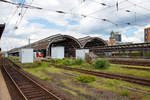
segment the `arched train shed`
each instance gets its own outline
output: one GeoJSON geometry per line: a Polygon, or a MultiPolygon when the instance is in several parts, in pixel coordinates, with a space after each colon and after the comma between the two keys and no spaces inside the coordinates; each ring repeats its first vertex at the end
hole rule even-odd
{"type": "Polygon", "coordinates": [[[98,37],[92,37],[88,36],[86,37],[77,39],[80,41],[80,42],[82,46],[82,48],[89,48],[87,49],[91,48],[103,46],[106,46],[107,44],[107,42],[102,39],[98,37]]]}
{"type": "MultiPolygon", "coordinates": [[[[102,47],[107,45],[107,44],[103,39],[96,37],[92,37],[88,36],[83,38],[77,39],[71,36],[67,35],[56,34],[58,35],[53,35],[43,39],[30,44],[31,45],[26,45],[19,48],[15,48],[9,51],[9,54],[14,55],[19,55],[19,49],[24,48],[33,48],[34,52],[41,52],[43,53],[43,57],[52,57],[52,54],[59,53],[59,48],[57,48],[56,53],[54,49],[54,48],[59,47],[63,47],[63,52],[64,57],[76,57],[76,50],[79,49],[88,49],[92,52],[94,51],[91,51],[91,48],[98,47],[102,46],[102,47]]],[[[94,53],[96,53],[95,51],[94,53]]]]}
{"type": "Polygon", "coordinates": [[[93,50],[92,48],[98,47],[102,47],[107,46],[107,42],[104,40],[98,37],[92,37],[88,36],[83,38],[77,39],[79,40],[81,44],[83,49],[89,49],[89,52],[92,52],[98,56],[101,56],[105,54],[103,53],[102,53],[94,51],[93,50]]]}
{"type": "Polygon", "coordinates": [[[53,38],[52,38],[47,47],[47,55],[51,56],[51,48],[54,47],[58,47],[63,46],[64,48],[64,55],[65,53],[64,57],[75,57],[75,50],[81,48],[81,45],[79,41],[75,38],[71,36],[67,35],[60,35],[58,36],[57,36],[53,38]]]}
{"type": "Polygon", "coordinates": [[[10,54],[11,54],[15,55],[18,51],[19,53],[19,49],[24,48],[33,48],[34,50],[34,52],[42,52],[44,57],[48,56],[51,57],[52,51],[51,53],[51,48],[54,47],[58,47],[63,46],[64,48],[64,57],[75,57],[75,50],[81,48],[81,45],[79,41],[75,38],[71,36],[67,35],[66,35],[56,34],[58,35],[54,35],[38,41],[30,44],[31,45],[26,45],[19,48],[17,48],[10,50],[10,54]],[[16,52],[13,52],[14,51],[16,52]]]}

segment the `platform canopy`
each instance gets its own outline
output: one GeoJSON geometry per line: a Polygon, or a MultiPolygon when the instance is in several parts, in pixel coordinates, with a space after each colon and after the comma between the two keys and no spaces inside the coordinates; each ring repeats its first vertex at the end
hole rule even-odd
{"type": "Polygon", "coordinates": [[[0,24],[0,40],[1,38],[1,37],[5,28],[5,24],[0,24]]]}

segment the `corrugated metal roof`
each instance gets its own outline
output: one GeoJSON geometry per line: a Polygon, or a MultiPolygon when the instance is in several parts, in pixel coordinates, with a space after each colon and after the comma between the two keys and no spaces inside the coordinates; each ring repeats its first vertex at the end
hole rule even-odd
{"type": "Polygon", "coordinates": [[[98,37],[94,37],[86,36],[87,37],[80,38],[78,39],[82,46],[83,48],[85,45],[85,44],[95,39],[98,39],[99,40],[106,45],[107,45],[106,41],[105,41],[102,39],[98,37]]]}
{"type": "Polygon", "coordinates": [[[30,44],[31,45],[27,45],[17,48],[12,49],[8,52],[10,53],[15,51],[19,51],[19,49],[24,48],[30,48],[30,47],[34,49],[35,50],[46,49],[49,45],[51,42],[58,42],[64,40],[62,39],[66,39],[63,37],[67,37],[72,39],[76,41],[79,45],[81,48],[80,42],[75,38],[71,36],[67,35],[56,34],[56,35],[51,36],[43,39],[30,44]]]}
{"type": "Polygon", "coordinates": [[[102,39],[98,37],[91,37],[89,36],[77,39],[71,36],[67,35],[55,34],[57,35],[50,36],[46,38],[40,40],[30,44],[31,45],[26,45],[21,47],[12,49],[8,52],[11,52],[9,53],[19,51],[20,48],[30,48],[30,47],[34,49],[35,50],[39,50],[48,48],[49,44],[53,42],[58,42],[62,41],[67,37],[74,40],[75,41],[79,44],[80,48],[84,48],[85,44],[95,39],[99,40],[103,43],[101,44],[107,45],[106,41],[105,41],[102,39]]]}

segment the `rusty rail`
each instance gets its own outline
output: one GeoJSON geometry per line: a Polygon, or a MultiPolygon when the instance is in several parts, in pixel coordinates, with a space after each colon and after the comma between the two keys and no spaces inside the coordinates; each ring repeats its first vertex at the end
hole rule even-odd
{"type": "Polygon", "coordinates": [[[91,71],[82,69],[67,67],[60,66],[56,66],[54,67],[59,68],[67,70],[75,71],[80,72],[86,74],[94,75],[95,76],[108,78],[112,79],[116,79],[125,81],[138,84],[143,85],[150,86],[150,79],[145,79],[131,76],[127,75],[128,76],[124,75],[116,74],[103,72],[99,72],[91,71]]]}
{"type": "Polygon", "coordinates": [[[16,87],[17,89],[23,97],[24,99],[25,100],[62,100],[54,94],[50,92],[42,86],[40,85],[29,77],[20,71],[19,69],[9,65],[8,62],[8,60],[4,59],[6,60],[2,62],[4,62],[2,68],[3,69],[6,74],[7,72],[7,74],[16,87]]]}

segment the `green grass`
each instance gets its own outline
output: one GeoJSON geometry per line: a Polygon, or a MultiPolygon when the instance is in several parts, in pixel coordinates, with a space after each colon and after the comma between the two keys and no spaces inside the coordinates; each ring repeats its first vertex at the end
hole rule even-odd
{"type": "Polygon", "coordinates": [[[101,72],[102,71],[111,72],[124,74],[136,76],[148,78],[150,78],[150,71],[138,70],[134,69],[130,69],[122,68],[121,66],[112,64],[111,63],[110,67],[109,67],[106,69],[94,69],[94,67],[90,66],[75,65],[70,66],[68,67],[77,68],[88,70],[101,72]]]}
{"type": "Polygon", "coordinates": [[[77,77],[76,76],[75,80],[83,83],[90,83],[96,81],[95,77],[88,75],[81,75],[77,77]]]}
{"type": "MultiPolygon", "coordinates": [[[[111,72],[124,74],[136,76],[148,78],[150,78],[150,71],[139,70],[133,69],[128,69],[120,67],[124,65],[111,64],[107,63],[108,62],[104,60],[104,62],[102,59],[102,64],[100,60],[99,62],[101,63],[95,63],[95,67],[96,65],[102,67],[100,66],[104,66],[104,68],[97,69],[97,66],[95,69],[94,66],[91,64],[89,64],[85,61],[80,64],[76,63],[73,62],[77,61],[79,60],[68,59],[68,58],[66,59],[55,59],[56,65],[61,65],[70,67],[84,69],[94,71],[102,71],[111,72]],[[106,67],[108,68],[105,68],[106,67]]],[[[132,67],[147,68],[149,68],[150,70],[150,67],[134,66],[130,66],[132,67]]],[[[52,59],[50,60],[54,62],[54,60],[52,59]]],[[[80,63],[80,60],[79,61],[80,63]]]]}
{"type": "MultiPolygon", "coordinates": [[[[48,63],[44,62],[40,64],[40,66],[37,66],[35,67],[35,65],[39,65],[35,63],[33,64],[34,65],[34,67],[31,67],[31,68],[26,68],[24,67],[23,70],[27,71],[28,72],[40,78],[40,79],[43,79],[43,80],[50,80],[50,76],[48,76],[47,74],[45,74],[45,71],[50,71],[51,73],[58,73],[61,72],[59,71],[60,69],[58,69],[54,67],[48,67],[49,66],[48,63]],[[34,64],[35,64],[35,65],[34,64]]],[[[28,65],[28,64],[27,65],[28,65]]]]}
{"type": "MultiPolygon", "coordinates": [[[[82,76],[87,75],[77,72],[73,71],[69,71],[53,67],[47,67],[51,65],[48,64],[50,63],[42,62],[40,66],[29,68],[22,68],[26,71],[46,81],[51,82],[52,76],[45,74],[45,71],[52,74],[58,73],[61,76],[65,75],[62,73],[66,72],[65,73],[76,75],[71,77],[73,78],[69,79],[67,78],[57,81],[61,84],[69,88],[64,88],[62,89],[76,96],[78,93],[74,91],[78,91],[80,93],[90,95],[92,96],[93,95],[91,91],[87,91],[87,89],[80,86],[77,87],[72,84],[72,82],[77,82],[72,79],[74,79],[79,76],[82,76]],[[67,89],[70,88],[69,90],[67,89]]],[[[99,77],[91,76],[96,78],[96,80],[95,81],[87,83],[83,83],[89,85],[87,86],[93,88],[93,87],[98,89],[102,91],[102,92],[108,90],[106,91],[110,91],[118,93],[121,95],[129,97],[136,93],[125,88],[120,88],[120,86],[124,86],[136,89],[143,90],[149,92],[150,92],[150,87],[138,85],[123,81],[119,80],[103,78],[99,77]]],[[[143,95],[145,96],[141,99],[144,100],[149,100],[150,96],[147,95],[143,95]]],[[[77,68],[84,67],[77,65],[73,65],[75,67],[79,67],[77,68]]],[[[110,67],[109,70],[117,70],[115,69],[110,67]]],[[[91,70],[90,68],[91,68],[89,64],[88,68],[91,70]]],[[[114,67],[116,66],[111,66],[114,67]]],[[[70,77],[69,75],[68,77],[70,77]]],[[[54,84],[56,84],[55,82],[54,84]]]]}
{"type": "Polygon", "coordinates": [[[136,68],[145,68],[150,69],[150,67],[146,66],[140,66],[132,65],[128,65],[116,64],[112,64],[110,65],[117,66],[124,66],[136,68]]]}
{"type": "Polygon", "coordinates": [[[146,71],[133,69],[129,69],[123,68],[119,66],[115,65],[113,65],[107,69],[106,70],[106,71],[111,72],[119,73],[131,75],[143,77],[148,78],[150,78],[150,71],[146,71]]]}
{"type": "Polygon", "coordinates": [[[61,89],[70,93],[75,96],[77,96],[79,95],[75,92],[69,89],[63,88],[61,89]]]}

